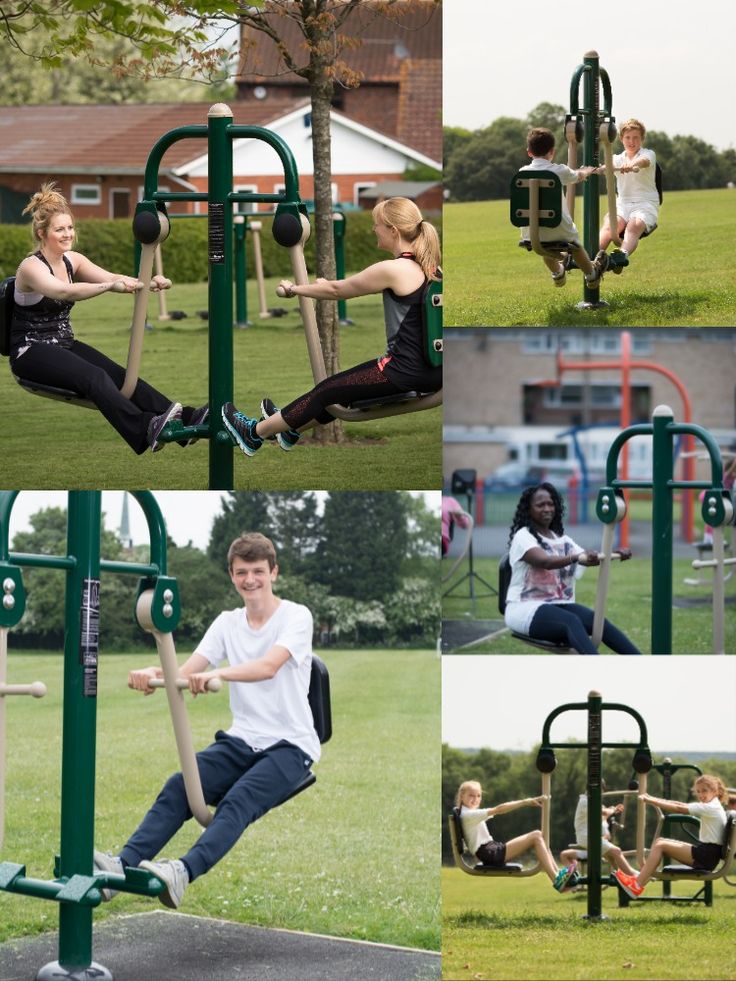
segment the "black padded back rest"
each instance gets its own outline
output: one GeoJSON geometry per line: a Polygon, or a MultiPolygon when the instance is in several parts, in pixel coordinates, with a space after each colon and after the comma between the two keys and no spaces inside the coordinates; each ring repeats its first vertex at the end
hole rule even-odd
{"type": "Polygon", "coordinates": [[[502,615],[505,613],[507,592],[512,578],[512,572],[508,552],[502,556],[499,565],[498,588],[498,607],[499,611],[502,615]]]}
{"type": "Polygon", "coordinates": [[[452,812],[452,816],[458,847],[461,854],[468,848],[464,840],[462,824],[460,817],[460,809],[457,807],[453,807],[452,812]]]}
{"type": "Polygon", "coordinates": [[[655,184],[658,194],[660,206],[663,202],[663,179],[661,167],[658,162],[655,166],[655,184]]]}
{"type": "Polygon", "coordinates": [[[320,743],[324,745],[332,736],[331,706],[329,676],[326,666],[320,658],[313,654],[312,661],[308,699],[313,718],[314,724],[320,743]]]}
{"type": "Polygon", "coordinates": [[[736,811],[728,811],[724,834],[722,853],[722,859],[727,860],[729,855],[732,837],[736,823],[736,811]]]}
{"type": "Polygon", "coordinates": [[[10,336],[14,304],[14,291],[15,277],[11,276],[3,280],[0,284],[0,355],[8,356],[10,349],[10,336]]]}

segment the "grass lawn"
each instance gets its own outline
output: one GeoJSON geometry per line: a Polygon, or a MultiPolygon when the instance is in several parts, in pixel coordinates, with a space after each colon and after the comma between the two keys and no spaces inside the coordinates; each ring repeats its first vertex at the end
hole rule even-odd
{"type": "MultiPolygon", "coordinates": [[[[590,924],[582,918],[586,912],[586,894],[555,895],[545,874],[520,880],[482,879],[448,867],[442,871],[443,923],[443,978],[482,981],[489,979],[616,979],[667,979],[671,981],[690,979],[734,979],[736,972],[733,938],[736,927],[736,889],[720,881],[714,882],[714,905],[668,906],[658,903],[634,904],[627,909],[618,909],[615,889],[603,890],[603,912],[610,920],[590,924]]],[[[682,882],[672,885],[674,895],[693,895],[699,884],[682,882]]],[[[653,881],[647,889],[647,895],[661,894],[661,887],[653,881]]]]}
{"type": "MultiPolygon", "coordinates": [[[[4,360],[0,377],[0,403],[3,407],[3,434],[0,444],[4,488],[199,489],[208,487],[208,441],[201,441],[185,450],[173,445],[156,454],[135,455],[99,413],[28,394],[16,384],[4,360]]],[[[234,489],[426,489],[441,486],[442,409],[436,409],[374,421],[346,424],[347,443],[323,447],[306,438],[292,453],[283,453],[275,443],[267,443],[254,458],[247,458],[234,446],[234,489]]],[[[261,398],[267,394],[280,406],[313,386],[302,325],[295,301],[278,301],[274,292],[276,279],[267,282],[268,296],[291,310],[287,316],[259,321],[254,283],[250,288],[248,308],[254,324],[248,329],[233,331],[235,404],[250,415],[258,413],[261,398]]],[[[195,313],[207,307],[206,284],[183,284],[170,290],[168,310],[181,309],[190,314],[186,320],[158,323],[156,298],[150,300],[149,319],[156,329],[146,334],[140,375],[168,396],[185,404],[200,405],[208,399],[208,326],[195,313]]],[[[132,298],[110,294],[76,305],[72,315],[75,335],[120,363],[126,364],[132,298]]],[[[350,300],[347,312],[356,325],[341,328],[341,365],[346,368],[380,354],[386,347],[381,296],[350,300]]]]}
{"type": "MultiPolygon", "coordinates": [[[[610,306],[598,311],[578,311],[575,306],[582,298],[581,273],[573,270],[564,289],[555,289],[540,257],[517,247],[518,231],[509,221],[508,200],[445,205],[443,221],[445,249],[445,326],[576,326],[580,325],[649,326],[732,325],[736,300],[736,258],[729,246],[736,191],[722,190],[666,192],[656,233],[644,240],[621,275],[606,274],[600,295],[610,306]]],[[[576,202],[576,225],[582,230],[582,198],[576,202]]],[[[601,216],[608,209],[601,198],[601,216]]]]}
{"type": "MultiPolygon", "coordinates": [[[[181,912],[239,922],[436,950],[440,942],[439,905],[440,842],[433,813],[440,796],[440,662],[433,651],[328,651],[322,655],[331,672],[333,735],[315,769],[318,783],[250,827],[232,851],[207,875],[197,880],[185,895],[181,912]]],[[[164,697],[142,698],[126,688],[128,669],[151,662],[151,654],[137,655],[101,655],[97,739],[96,844],[107,851],[122,847],[166,777],[179,767],[164,697]]],[[[62,657],[18,654],[9,657],[8,679],[16,684],[41,678],[50,692],[41,702],[28,698],[8,699],[6,830],[1,860],[26,864],[29,877],[52,878],[53,858],[59,847],[59,758],[62,657]]],[[[0,896],[0,941],[57,928],[57,904],[2,892],[0,896]]],[[[225,692],[188,704],[196,748],[209,744],[216,729],[230,724],[225,692]]],[[[94,920],[158,908],[158,901],[123,895],[97,909],[94,920]]],[[[165,855],[179,857],[199,833],[191,821],[172,842],[165,855]]]]}
{"type": "MultiPolygon", "coordinates": [[[[651,605],[651,565],[649,561],[634,558],[624,564],[613,563],[611,568],[606,616],[629,636],[639,649],[645,653],[649,652],[651,605]]],[[[712,654],[712,609],[710,603],[673,609],[673,654],[712,654]]],[[[467,581],[459,587],[454,595],[443,597],[443,619],[502,619],[498,611],[496,595],[477,599],[473,613],[467,581]]],[[[540,649],[516,640],[507,633],[497,638],[471,648],[462,653],[525,654],[545,654],[540,649]]],[[[674,559],[674,598],[708,597],[709,593],[706,587],[687,587],[682,580],[694,574],[688,559],[674,559]]],[[[576,601],[594,608],[597,574],[591,568],[576,583],[576,601]]],[[[736,604],[726,604],[725,624],[726,652],[733,654],[736,635],[736,604]]],[[[497,587],[498,559],[475,559],[474,564],[475,572],[492,585],[497,587]]],[[[465,561],[450,582],[443,584],[445,590],[467,572],[468,565],[465,561]]],[[[733,596],[734,579],[726,584],[727,596],[733,596]]],[[[476,584],[476,594],[486,593],[483,584],[476,584]]]]}

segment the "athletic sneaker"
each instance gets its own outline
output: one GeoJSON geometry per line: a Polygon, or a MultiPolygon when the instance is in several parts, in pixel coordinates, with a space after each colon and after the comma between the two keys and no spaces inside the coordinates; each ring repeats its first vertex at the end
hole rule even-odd
{"type": "MultiPolygon", "coordinates": [[[[616,264],[611,267],[611,270],[614,274],[619,275],[623,272],[625,266],[616,264]]],[[[623,249],[621,250],[615,250],[612,254],[628,256],[628,253],[623,249]]]]}
{"type": "Polygon", "coordinates": [[[598,286],[603,278],[603,273],[608,269],[608,256],[605,250],[600,250],[595,257],[592,262],[594,273],[592,276],[585,278],[586,285],[590,288],[594,288],[598,286]]]}
{"type": "MultiPolygon", "coordinates": [[[[301,437],[300,432],[290,429],[286,431],[278,433],[274,436],[266,437],[268,439],[275,439],[278,443],[282,450],[289,451],[295,447],[301,437]]],[[[268,397],[264,397],[261,402],[261,417],[265,419],[279,412],[279,408],[268,397]]]]}
{"type": "Polygon", "coordinates": [[[552,886],[559,892],[563,892],[569,885],[569,883],[575,873],[577,866],[577,861],[573,861],[569,866],[559,869],[552,886]]]}
{"type": "MultiPolygon", "coordinates": [[[[93,866],[95,871],[99,872],[124,875],[124,868],[121,860],[119,856],[115,856],[109,853],[105,853],[93,850],[93,866]]],[[[103,901],[109,901],[120,891],[108,888],[102,888],[101,891],[103,901]]]]}
{"type": "Polygon", "coordinates": [[[255,433],[255,429],[258,420],[250,418],[238,411],[232,403],[225,403],[222,408],[222,417],[224,425],[234,440],[246,455],[251,456],[263,445],[263,439],[255,433]]]}
{"type": "MultiPolygon", "coordinates": [[[[190,426],[203,425],[207,420],[209,416],[209,405],[205,405],[193,411],[187,425],[190,426]]],[[[197,442],[202,437],[194,436],[186,441],[183,445],[188,446],[197,442]]]]}
{"type": "Polygon", "coordinates": [[[553,282],[556,287],[564,287],[566,284],[566,271],[564,268],[561,272],[556,274],[552,274],[552,278],[553,282]]]}
{"type": "Polygon", "coordinates": [[[152,418],[148,425],[147,439],[151,448],[154,453],[164,449],[165,443],[158,441],[161,434],[166,425],[170,422],[180,420],[182,416],[182,405],[177,402],[173,402],[165,412],[152,418]]]}
{"type": "Polygon", "coordinates": [[[614,873],[616,879],[621,887],[630,897],[635,899],[641,896],[644,890],[639,884],[635,876],[628,875],[618,868],[614,873]]]}
{"type": "Polygon", "coordinates": [[[184,892],[189,884],[189,875],[185,865],[181,860],[163,860],[158,862],[148,861],[141,861],[138,867],[148,871],[165,884],[166,888],[158,897],[162,904],[173,909],[178,908],[182,900],[184,892]]]}

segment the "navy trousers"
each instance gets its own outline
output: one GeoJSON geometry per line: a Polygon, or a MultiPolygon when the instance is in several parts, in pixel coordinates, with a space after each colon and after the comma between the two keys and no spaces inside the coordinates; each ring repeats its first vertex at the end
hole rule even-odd
{"type": "MultiPolygon", "coordinates": [[[[546,640],[565,644],[581,654],[598,654],[591,640],[594,616],[594,612],[588,608],[576,603],[555,604],[545,603],[538,608],[533,617],[529,629],[529,636],[536,639],[546,640]]],[[[602,643],[617,654],[637,654],[641,653],[622,631],[605,619],[602,637],[602,643]]]]}
{"type": "MultiPolygon", "coordinates": [[[[180,858],[188,868],[191,881],[210,870],[236,843],[246,827],[284,800],[302,781],[312,761],[300,748],[284,739],[263,751],[254,750],[241,740],[218,730],[213,744],[196,755],[205,801],[217,807],[212,821],[189,851],[180,858]]],[[[135,867],[143,860],[152,860],[192,815],[187,802],[183,778],[180,773],[169,778],[152,807],[122,850],[120,856],[124,866],[135,867]]]]}

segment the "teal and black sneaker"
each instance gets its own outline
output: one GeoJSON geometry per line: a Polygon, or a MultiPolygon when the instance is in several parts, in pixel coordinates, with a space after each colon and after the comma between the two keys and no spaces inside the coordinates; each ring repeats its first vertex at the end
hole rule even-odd
{"type": "Polygon", "coordinates": [[[251,456],[263,445],[263,439],[255,433],[257,421],[236,410],[235,406],[231,403],[225,403],[222,408],[222,417],[224,425],[236,443],[246,455],[251,456]]]}
{"type": "MultiPolygon", "coordinates": [[[[266,437],[269,439],[276,439],[283,451],[291,451],[301,438],[301,433],[290,429],[286,431],[278,433],[274,436],[266,437]]],[[[261,418],[265,419],[279,412],[279,409],[270,398],[264,397],[261,402],[261,418]]]]}

